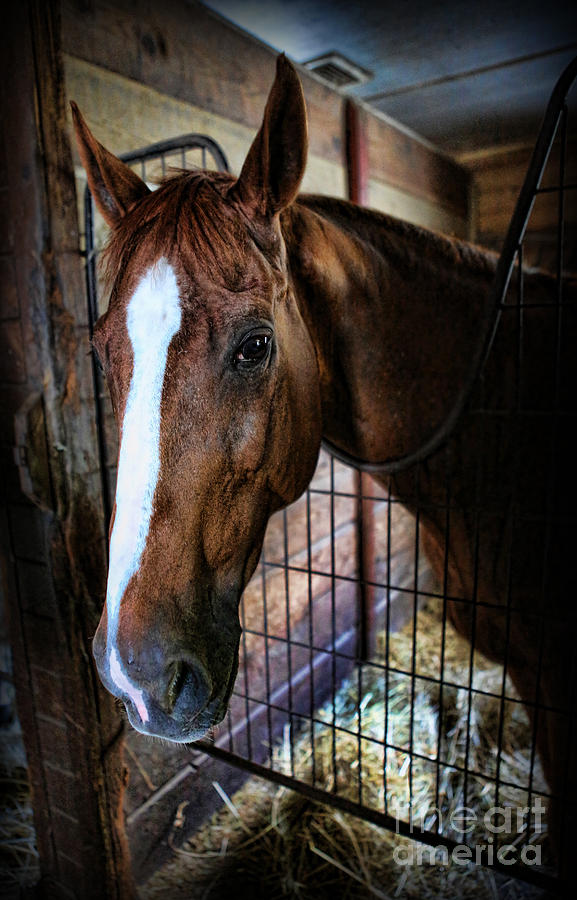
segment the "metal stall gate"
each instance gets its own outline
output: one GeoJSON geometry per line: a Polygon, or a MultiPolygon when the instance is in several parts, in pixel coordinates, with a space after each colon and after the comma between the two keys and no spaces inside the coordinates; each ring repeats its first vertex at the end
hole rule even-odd
{"type": "MultiPolygon", "coordinates": [[[[572,538],[577,536],[574,477],[565,444],[576,417],[570,363],[576,353],[568,338],[575,324],[567,262],[574,235],[575,176],[567,156],[568,110],[566,98],[577,72],[577,59],[561,77],[552,96],[499,262],[493,288],[493,323],[458,407],[428,457],[389,479],[388,489],[364,486],[360,504],[355,472],[323,451],[313,483],[300,501],[271,519],[260,564],[241,604],[241,660],[228,717],[210,741],[171,751],[172,776],[151,779],[139,764],[138,736],[128,735],[128,750],[143,778],[132,795],[129,829],[185,779],[199,774],[210,760],[222,760],[433,847],[469,848],[468,860],[555,890],[558,882],[552,858],[536,853],[545,836],[541,811],[566,793],[547,784],[536,746],[543,729],[558,728],[566,747],[573,741],[575,696],[544,698],[539,686],[547,669],[563,662],[547,658],[550,648],[544,639],[526,665],[535,690],[533,700],[521,699],[509,676],[527,620],[545,635],[550,625],[575,635],[575,603],[556,606],[549,595],[552,570],[567,566],[572,538]],[[474,536],[472,596],[451,594],[448,552],[435,579],[424,556],[422,526],[434,514],[443,525],[446,542],[463,508],[455,483],[461,433],[471,427],[478,436],[474,457],[466,461],[475,475],[475,499],[469,510],[474,536]],[[556,204],[556,236],[543,235],[553,273],[554,293],[536,301],[526,295],[523,263],[537,259],[534,243],[523,239],[530,213],[556,204]],[[503,519],[485,468],[499,464],[499,435],[509,426],[517,436],[499,561],[483,559],[484,534],[503,519]],[[369,588],[374,601],[375,650],[367,660],[361,650],[372,643],[359,633],[361,621],[358,519],[359,506],[373,509],[376,548],[369,588]],[[506,574],[505,597],[491,602],[476,592],[484,566],[499,565],[506,574]],[[480,654],[487,613],[494,612],[500,665],[480,654]],[[541,600],[529,613],[516,603],[523,577],[538,578],[541,600]],[[515,334],[516,358],[508,360],[507,373],[495,371],[495,353],[504,332],[515,334]],[[517,571],[517,540],[533,539],[536,561],[530,573],[517,571]],[[419,487],[437,466],[445,481],[433,503],[419,499],[419,487]],[[526,369],[535,333],[542,334],[537,374],[526,369]],[[412,484],[412,516],[397,499],[402,485],[412,484]],[[468,640],[458,637],[451,624],[465,608],[468,640]],[[496,381],[510,380],[496,398],[489,389],[496,381]],[[562,478],[566,503],[553,506],[562,478]],[[523,812],[502,828],[514,808],[523,812]]],[[[102,466],[110,499],[114,472],[114,428],[102,384],[98,382],[102,466]]],[[[167,152],[181,154],[180,166],[187,164],[186,150],[199,144],[195,137],[126,156],[147,179],[151,162],[164,171],[167,152]]],[[[87,268],[92,320],[97,316],[96,247],[91,201],[86,197],[87,268]]],[[[222,169],[227,164],[219,150],[202,138],[200,145],[222,169]]],[[[572,658],[567,663],[567,682],[575,681],[572,658]]]]}

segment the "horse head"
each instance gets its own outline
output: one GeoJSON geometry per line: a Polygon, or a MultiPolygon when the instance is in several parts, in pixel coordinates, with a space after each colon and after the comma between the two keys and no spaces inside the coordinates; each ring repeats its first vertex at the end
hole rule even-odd
{"type": "Polygon", "coordinates": [[[314,471],[320,444],[320,399],[315,351],[299,310],[286,258],[280,216],[296,197],[305,167],[307,147],[306,111],[300,82],[290,62],[280,56],[261,127],[249,151],[239,178],[203,172],[173,174],[153,192],[135,173],[96,141],[73,103],[73,117],[80,155],[94,200],[112,231],[106,255],[110,294],[109,307],[96,326],[93,340],[108,383],[120,436],[116,496],[110,532],[110,554],[106,601],[92,648],[105,687],[124,701],[131,724],[139,731],[180,742],[198,739],[224,716],[237,672],[240,629],[238,611],[240,597],[257,564],[269,516],[302,494],[314,471]]]}

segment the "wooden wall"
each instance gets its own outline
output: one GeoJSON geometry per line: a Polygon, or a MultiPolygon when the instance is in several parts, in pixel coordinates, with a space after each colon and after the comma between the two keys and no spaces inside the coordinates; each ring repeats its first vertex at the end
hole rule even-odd
{"type": "Polygon", "coordinates": [[[57,4],[27,0],[6,9],[0,39],[0,100],[0,181],[2,224],[0,239],[0,359],[0,426],[0,577],[7,608],[19,718],[25,742],[42,881],[36,897],[130,900],[135,896],[119,814],[124,775],[121,756],[123,724],[113,700],[101,687],[90,651],[105,574],[105,544],[95,430],[86,315],[78,243],[73,170],[67,138],[57,4]]]}
{"type": "MultiPolygon", "coordinates": [[[[155,141],[191,131],[206,132],[222,145],[234,173],[238,172],[260,120],[274,75],[276,53],[253,38],[227,24],[199,4],[168,0],[163,3],[95,0],[89,4],[63,0],[63,36],[69,97],[77,101],[97,135],[113,152],[128,151],[155,141]]],[[[369,202],[373,206],[416,223],[461,236],[468,235],[468,172],[390,120],[364,112],[370,145],[369,202]]],[[[346,189],[344,168],[343,97],[302,70],[302,77],[309,114],[310,158],[302,190],[344,196],[346,189]]]]}
{"type": "MultiPolygon", "coordinates": [[[[477,154],[464,161],[473,178],[471,219],[472,235],[475,241],[496,251],[500,251],[527,169],[533,148],[531,145],[497,150],[488,150],[477,154]]],[[[524,243],[526,263],[554,271],[557,260],[557,238],[559,215],[559,196],[556,191],[541,194],[536,200],[529,222],[524,243]]],[[[566,228],[564,254],[566,268],[577,271],[576,233],[577,229],[577,191],[565,191],[565,214],[566,228]]],[[[542,182],[542,188],[551,188],[559,184],[560,160],[560,148],[557,142],[551,153],[542,182]]],[[[565,184],[577,184],[577,137],[568,140],[565,156],[565,184]]]]}

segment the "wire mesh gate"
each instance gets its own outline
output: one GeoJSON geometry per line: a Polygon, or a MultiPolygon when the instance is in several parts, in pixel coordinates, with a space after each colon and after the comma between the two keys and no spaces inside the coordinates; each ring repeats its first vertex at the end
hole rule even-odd
{"type": "MultiPolygon", "coordinates": [[[[473,422],[482,436],[507,420],[529,440],[546,433],[540,470],[529,474],[544,502],[531,507],[516,492],[521,481],[514,475],[511,496],[512,520],[502,543],[509,580],[505,604],[493,604],[504,636],[503,665],[492,665],[477,652],[483,611],[493,605],[477,597],[451,596],[446,553],[444,579],[433,578],[424,555],[421,530],[431,506],[418,501],[418,485],[431,461],[425,460],[410,469],[417,497],[410,517],[397,499],[398,479],[359,498],[354,472],[322,452],[317,473],[304,497],[271,520],[259,567],[241,602],[242,639],[239,672],[228,716],[213,739],[189,747],[191,770],[207,754],[435,847],[469,848],[471,860],[537,884],[556,887],[554,866],[534,866],[543,833],[542,813],[553,797],[536,752],[539,730],[549,726],[551,714],[564,722],[567,743],[571,742],[575,697],[558,704],[539,695],[540,674],[549,664],[544,640],[531,664],[535,683],[534,701],[521,700],[507,675],[522,609],[516,607],[514,551],[515,535],[535,526],[544,538],[539,574],[542,596],[540,609],[531,615],[545,626],[552,614],[571,635],[576,631],[574,610],[551,610],[547,594],[550,569],[560,561],[551,539],[562,526],[567,536],[561,551],[567,553],[576,530],[574,490],[568,485],[567,502],[555,520],[551,500],[564,462],[562,446],[575,417],[569,361],[575,350],[568,344],[575,313],[570,303],[566,259],[574,237],[572,216],[566,216],[577,185],[567,157],[568,113],[566,98],[577,71],[577,59],[563,74],[553,94],[498,265],[493,291],[494,323],[475,372],[433,458],[446,472],[445,488],[435,505],[449,535],[455,500],[451,472],[458,447],[451,436],[457,420],[473,422]],[[542,201],[557,204],[554,274],[556,295],[538,303],[526,298],[522,264],[534,251],[523,239],[531,208],[542,201]],[[361,660],[358,649],[369,642],[359,637],[358,513],[360,500],[374,510],[377,550],[370,587],[375,603],[373,622],[378,631],[376,654],[361,660]],[[517,350],[506,398],[493,403],[486,389],[491,380],[492,353],[503,328],[515,329],[517,350]],[[538,404],[528,396],[525,369],[532,316],[543,315],[552,326],[553,341],[543,347],[538,404]],[[469,607],[469,642],[456,642],[448,614],[456,603],[469,607]],[[376,769],[381,773],[377,784],[367,776],[376,769]],[[524,811],[513,822],[509,810],[524,811]]],[[[227,168],[224,156],[209,139],[192,136],[124,157],[146,178],[165,171],[170,154],[182,168],[189,164],[188,151],[200,148],[203,169],[209,152],[217,168],[227,168]]],[[[100,376],[96,370],[102,467],[109,504],[114,480],[115,430],[100,376]]],[[[87,275],[92,323],[98,315],[96,268],[97,245],[91,200],[86,196],[87,275]]],[[[495,498],[477,492],[475,511],[475,586],[482,556],[483,517],[493,515],[495,498]]],[[[484,466],[482,437],[473,464],[479,474],[484,466]]],[[[515,474],[525,465],[522,441],[513,467],[515,474]]],[[[567,679],[575,681],[570,659],[567,679]]]]}

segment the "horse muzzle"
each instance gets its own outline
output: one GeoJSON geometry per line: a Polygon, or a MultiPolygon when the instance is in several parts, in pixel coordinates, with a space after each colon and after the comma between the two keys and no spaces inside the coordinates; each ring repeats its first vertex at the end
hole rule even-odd
{"type": "Polygon", "coordinates": [[[191,742],[199,739],[224,718],[238,668],[238,648],[231,656],[225,678],[213,679],[203,664],[190,653],[180,654],[168,659],[158,646],[139,653],[138,659],[129,652],[121,661],[116,647],[109,648],[98,642],[98,633],[92,646],[101,680],[109,692],[123,701],[131,725],[141,733],[176,742],[191,742]]]}

